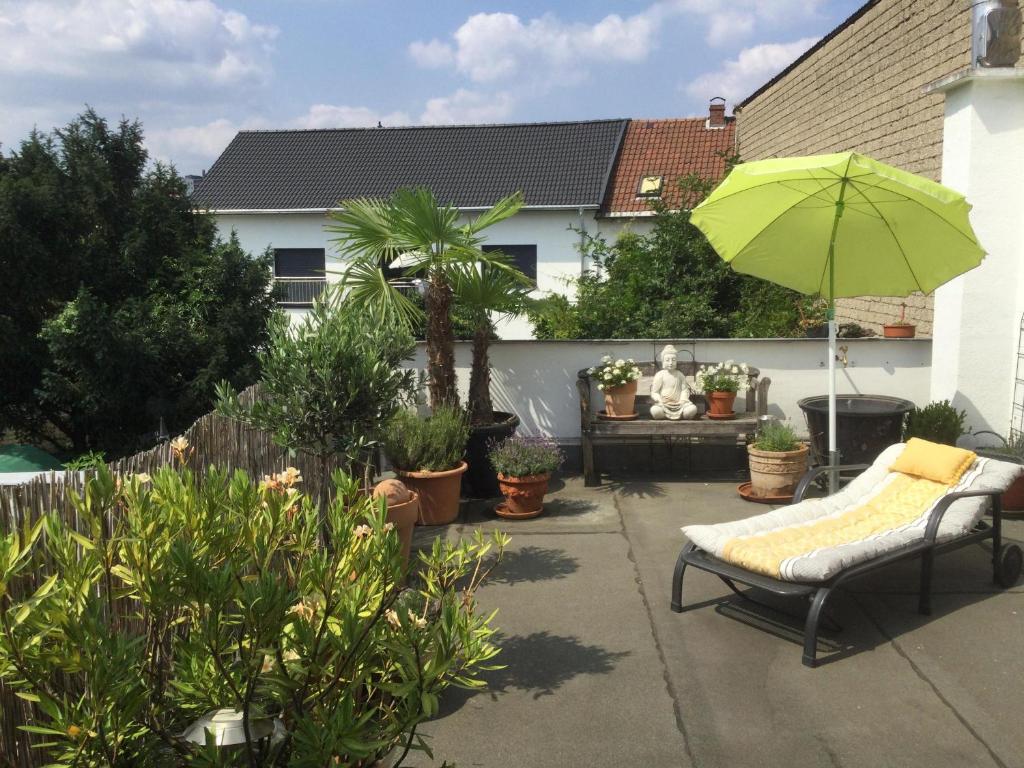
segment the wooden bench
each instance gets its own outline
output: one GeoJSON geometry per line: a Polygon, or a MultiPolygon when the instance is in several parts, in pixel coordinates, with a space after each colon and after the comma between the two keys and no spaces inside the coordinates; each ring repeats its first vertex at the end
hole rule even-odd
{"type": "Polygon", "coordinates": [[[757,368],[749,367],[746,393],[741,387],[735,403],[736,417],[731,420],[711,420],[706,417],[707,404],[703,394],[696,391],[693,384],[695,373],[703,363],[680,361],[676,367],[686,375],[692,391],[691,400],[698,408],[698,418],[691,420],[655,420],[650,417],[650,387],[653,376],[661,368],[657,362],[638,363],[643,375],[638,381],[636,404],[637,418],[628,422],[599,419],[597,411],[603,408],[602,394],[585,369],[578,373],[577,387],[580,395],[582,451],[582,463],[586,486],[600,486],[600,474],[594,460],[594,446],[600,444],[621,444],[658,439],[671,443],[679,439],[690,441],[727,438],[742,444],[756,432],[758,418],[767,412],[767,394],[771,379],[761,378],[757,368]],[[598,407],[593,407],[591,399],[597,399],[598,407]]]}

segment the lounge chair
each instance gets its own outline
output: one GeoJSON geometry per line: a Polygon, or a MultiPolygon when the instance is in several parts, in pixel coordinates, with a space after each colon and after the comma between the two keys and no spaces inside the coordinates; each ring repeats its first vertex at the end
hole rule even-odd
{"type": "Polygon", "coordinates": [[[675,565],[670,609],[682,613],[682,582],[687,565],[714,574],[740,595],[737,583],[784,596],[810,599],[804,634],[803,664],[816,666],[818,628],[826,602],[835,589],[854,578],[904,559],[921,556],[919,612],[930,615],[933,561],[935,554],[992,539],[993,580],[1006,589],[1014,585],[1021,575],[1022,548],[1002,543],[1000,495],[1024,469],[1016,464],[978,456],[968,451],[914,439],[888,447],[873,464],[841,467],[844,472],[865,470],[831,497],[804,499],[806,492],[816,478],[828,471],[827,467],[814,468],[803,477],[796,490],[793,504],[742,520],[712,525],[691,525],[681,528],[688,539],[675,565]],[[982,520],[987,510],[992,522],[982,520]]]}

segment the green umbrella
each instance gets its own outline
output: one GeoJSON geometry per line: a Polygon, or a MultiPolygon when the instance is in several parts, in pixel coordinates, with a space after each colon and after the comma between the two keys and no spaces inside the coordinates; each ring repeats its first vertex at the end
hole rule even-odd
{"type": "Polygon", "coordinates": [[[906,296],[917,291],[928,293],[949,280],[979,265],[985,254],[968,220],[970,206],[962,195],[942,185],[853,152],[766,160],[737,165],[714,191],[692,212],[691,221],[705,234],[720,256],[739,272],[753,275],[829,301],[829,465],[836,465],[835,385],[836,329],[833,300],[844,296],[906,296]]]}

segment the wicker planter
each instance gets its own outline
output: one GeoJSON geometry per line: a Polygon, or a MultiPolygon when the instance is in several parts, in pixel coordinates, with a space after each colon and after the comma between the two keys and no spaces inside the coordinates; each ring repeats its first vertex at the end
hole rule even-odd
{"type": "Polygon", "coordinates": [[[624,384],[604,391],[605,411],[608,416],[616,417],[631,416],[635,414],[635,401],[637,390],[637,380],[624,384]]]}
{"type": "Polygon", "coordinates": [[[543,512],[543,500],[548,488],[550,473],[524,477],[510,477],[499,473],[498,478],[500,489],[505,498],[504,502],[498,505],[496,512],[499,516],[510,519],[523,519],[535,517],[543,512]]]}
{"type": "Polygon", "coordinates": [[[756,497],[783,496],[792,496],[800,479],[807,470],[809,449],[805,444],[796,450],[785,452],[773,452],[756,449],[751,444],[748,448],[748,455],[751,480],[751,495],[756,497]]]}
{"type": "Polygon", "coordinates": [[[708,413],[710,416],[729,417],[734,415],[733,407],[737,394],[736,392],[714,391],[706,394],[708,406],[708,413]]]}
{"type": "Polygon", "coordinates": [[[440,525],[449,524],[458,518],[461,483],[461,477],[468,467],[464,460],[454,469],[437,472],[422,471],[410,472],[396,470],[395,474],[408,488],[419,495],[419,524],[424,525],[440,525]]]}

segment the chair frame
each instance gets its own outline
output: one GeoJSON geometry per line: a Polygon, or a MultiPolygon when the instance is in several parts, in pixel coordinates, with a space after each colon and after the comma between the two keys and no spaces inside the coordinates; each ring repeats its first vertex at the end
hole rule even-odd
{"type": "MultiPolygon", "coordinates": [[[[1001,583],[1000,564],[1003,552],[1001,491],[961,491],[947,494],[941,498],[930,514],[923,539],[870,560],[850,566],[824,581],[814,582],[785,581],[755,573],[717,558],[689,542],[683,548],[677,560],[672,581],[671,610],[678,613],[689,610],[682,605],[682,585],[685,571],[688,565],[715,575],[736,593],[748,598],[736,587],[737,583],[785,597],[800,597],[809,599],[810,607],[805,621],[802,663],[810,668],[817,665],[818,633],[826,603],[834,591],[848,581],[906,559],[922,557],[918,611],[924,615],[931,615],[932,579],[935,555],[991,539],[993,543],[992,560],[994,582],[1001,583]],[[989,497],[992,522],[979,521],[972,530],[951,540],[936,542],[939,526],[946,511],[957,500],[974,497],[989,497]]],[[[794,494],[793,504],[802,501],[811,483],[831,467],[820,466],[812,469],[803,476],[794,494]]],[[[837,467],[840,472],[861,471],[869,466],[859,464],[837,467]]]]}

